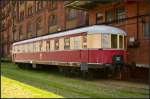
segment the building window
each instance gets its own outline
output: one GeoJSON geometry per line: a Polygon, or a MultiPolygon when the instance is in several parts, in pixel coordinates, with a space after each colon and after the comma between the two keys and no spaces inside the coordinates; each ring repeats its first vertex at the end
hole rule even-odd
{"type": "Polygon", "coordinates": [[[30,21],[27,26],[27,31],[28,33],[32,32],[32,25],[30,21]]]}
{"type": "Polygon", "coordinates": [[[50,15],[49,18],[48,25],[51,26],[58,24],[57,23],[57,19],[56,15],[50,15]]]}
{"type": "Polygon", "coordinates": [[[67,9],[67,14],[68,18],[66,19],[71,20],[76,18],[76,10],[74,9],[67,9]]]}
{"type": "Polygon", "coordinates": [[[144,23],[144,37],[149,37],[149,24],[148,23],[144,23]]]}
{"type": "Polygon", "coordinates": [[[50,40],[47,40],[46,43],[46,51],[50,51],[50,40]]]}
{"type": "Polygon", "coordinates": [[[87,36],[83,36],[82,38],[83,40],[83,48],[87,48],[87,36]]]}
{"type": "Polygon", "coordinates": [[[117,48],[117,35],[115,34],[111,34],[111,48],[117,48]]]}
{"type": "Polygon", "coordinates": [[[23,32],[22,34],[23,31],[21,30],[23,29],[22,24],[19,28],[19,35],[20,35],[19,39],[22,39],[23,32]]]}
{"type": "Polygon", "coordinates": [[[70,38],[64,38],[64,49],[70,49],[70,38]]]}
{"type": "Polygon", "coordinates": [[[33,7],[32,6],[28,8],[28,16],[31,16],[33,13],[33,7]]]}
{"type": "Polygon", "coordinates": [[[118,8],[116,9],[116,13],[117,23],[120,23],[124,22],[125,14],[125,8],[123,7],[118,8]]]}
{"type": "Polygon", "coordinates": [[[57,8],[57,1],[55,0],[50,0],[50,10],[53,10],[57,8]]]}
{"type": "Polygon", "coordinates": [[[37,11],[40,11],[43,7],[43,2],[42,1],[38,1],[37,4],[37,11]]]}
{"type": "Polygon", "coordinates": [[[24,11],[20,12],[20,21],[23,21],[24,19],[24,11]]]}
{"type": "Polygon", "coordinates": [[[24,4],[25,2],[26,1],[20,0],[20,5],[24,4]]]}
{"type": "Polygon", "coordinates": [[[39,17],[36,22],[37,22],[36,25],[36,29],[37,31],[41,29],[42,29],[42,22],[41,17],[39,17]]]}
{"type": "Polygon", "coordinates": [[[99,24],[103,22],[103,14],[101,13],[97,13],[96,16],[96,23],[99,24]]]}
{"type": "Polygon", "coordinates": [[[59,39],[56,39],[55,42],[55,50],[59,50],[59,39]]]}
{"type": "Polygon", "coordinates": [[[106,22],[112,22],[113,20],[113,12],[114,11],[110,10],[106,12],[106,22]]]}

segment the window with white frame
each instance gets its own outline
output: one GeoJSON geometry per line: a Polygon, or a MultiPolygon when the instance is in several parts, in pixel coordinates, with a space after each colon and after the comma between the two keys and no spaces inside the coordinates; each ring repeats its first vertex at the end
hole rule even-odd
{"type": "Polygon", "coordinates": [[[111,48],[117,48],[117,35],[115,34],[111,34],[111,48]]]}
{"type": "Polygon", "coordinates": [[[102,34],[101,43],[102,44],[102,48],[109,48],[110,47],[109,34],[102,34]]]}
{"type": "Polygon", "coordinates": [[[80,43],[81,41],[79,37],[75,37],[74,40],[74,49],[80,49],[80,43]]]}
{"type": "Polygon", "coordinates": [[[64,49],[70,49],[70,38],[68,37],[69,38],[64,38],[64,49]]]}

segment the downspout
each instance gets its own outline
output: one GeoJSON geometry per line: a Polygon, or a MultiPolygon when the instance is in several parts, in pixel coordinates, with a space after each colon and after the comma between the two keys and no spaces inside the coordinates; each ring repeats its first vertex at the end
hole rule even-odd
{"type": "MultiPolygon", "coordinates": [[[[2,51],[2,28],[3,30],[2,23],[2,16],[0,16],[0,65],[1,67],[1,63],[2,51]]],[[[2,9],[3,2],[1,0],[0,3],[0,8],[2,9]]],[[[0,10],[0,14],[2,14],[2,10],[0,10]]]]}
{"type": "Polygon", "coordinates": [[[139,38],[139,1],[137,0],[137,32],[136,39],[138,42],[139,38]]]}
{"type": "MultiPolygon", "coordinates": [[[[149,45],[150,43],[150,0],[148,0],[149,10],[148,9],[149,13],[149,19],[148,17],[149,23],[148,22],[149,25],[149,45]]],[[[149,72],[150,70],[150,45],[149,47],[149,72]]],[[[150,71],[149,74],[150,76],[150,71]]],[[[149,82],[150,84],[150,79],[149,82]]],[[[150,92],[149,93],[150,95],[150,92]]]]}

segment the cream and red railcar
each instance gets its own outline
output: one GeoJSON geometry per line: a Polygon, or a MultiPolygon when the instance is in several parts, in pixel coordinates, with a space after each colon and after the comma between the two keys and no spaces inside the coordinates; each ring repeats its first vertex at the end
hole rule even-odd
{"type": "Polygon", "coordinates": [[[82,70],[87,70],[91,68],[104,68],[108,67],[112,68],[113,67],[117,64],[121,65],[126,62],[126,32],[118,28],[109,26],[101,25],[92,25],[94,26],[85,27],[72,30],[65,31],[63,32],[59,32],[55,34],[50,34],[48,35],[35,38],[17,42],[13,43],[12,50],[12,58],[13,62],[18,63],[26,63],[30,64],[34,67],[38,64],[43,64],[59,66],[63,66],[74,67],[78,67],[82,70]]]}

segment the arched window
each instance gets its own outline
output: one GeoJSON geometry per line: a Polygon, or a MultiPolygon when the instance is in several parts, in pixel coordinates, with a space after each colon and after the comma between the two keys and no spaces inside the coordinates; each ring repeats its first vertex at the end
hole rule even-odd
{"type": "Polygon", "coordinates": [[[58,24],[57,23],[57,19],[56,15],[50,15],[49,18],[48,25],[51,26],[58,24]]]}
{"type": "Polygon", "coordinates": [[[42,29],[42,21],[41,17],[39,17],[36,22],[36,29],[38,30],[42,29]]]}
{"type": "Polygon", "coordinates": [[[24,19],[24,11],[20,12],[20,21],[23,21],[24,19]]]}
{"type": "Polygon", "coordinates": [[[31,16],[33,13],[33,7],[31,6],[29,7],[28,8],[28,16],[31,16]]]}
{"type": "Polygon", "coordinates": [[[53,10],[57,8],[57,1],[55,0],[51,0],[49,1],[50,3],[50,10],[53,10]]]}
{"type": "Polygon", "coordinates": [[[74,9],[67,9],[67,19],[70,20],[77,18],[76,17],[76,10],[74,9]]]}
{"type": "Polygon", "coordinates": [[[22,29],[23,29],[22,25],[20,25],[19,28],[19,39],[22,39],[23,33],[22,29]]]}
{"type": "Polygon", "coordinates": [[[27,25],[27,31],[28,33],[32,32],[32,27],[33,29],[32,24],[30,21],[27,25]]]}
{"type": "Polygon", "coordinates": [[[40,11],[43,7],[43,2],[41,1],[37,1],[36,8],[37,6],[37,11],[40,11]]]}

